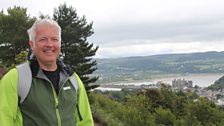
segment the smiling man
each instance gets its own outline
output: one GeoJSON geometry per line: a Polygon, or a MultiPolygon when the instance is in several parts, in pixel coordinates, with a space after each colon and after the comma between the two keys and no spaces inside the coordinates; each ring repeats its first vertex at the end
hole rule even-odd
{"type": "Polygon", "coordinates": [[[93,126],[93,121],[87,96],[84,86],[79,77],[62,62],[59,58],[59,54],[61,50],[61,29],[57,22],[50,19],[42,19],[36,21],[28,31],[29,37],[30,39],[29,44],[33,54],[30,61],[22,64],[11,70],[2,78],[0,86],[0,126],[93,126]],[[28,70],[20,66],[24,66],[28,63],[28,70]],[[31,81],[29,82],[29,76],[31,81]]]}
{"type": "MultiPolygon", "coordinates": [[[[60,52],[61,42],[60,37],[59,28],[50,25],[44,24],[42,25],[40,25],[36,30],[36,36],[34,41],[29,41],[30,46],[33,51],[33,52],[37,59],[39,64],[42,69],[52,71],[56,70],[57,66],[56,61],[58,57],[60,52]]],[[[29,31],[30,34],[32,34],[31,29],[29,31]]]]}

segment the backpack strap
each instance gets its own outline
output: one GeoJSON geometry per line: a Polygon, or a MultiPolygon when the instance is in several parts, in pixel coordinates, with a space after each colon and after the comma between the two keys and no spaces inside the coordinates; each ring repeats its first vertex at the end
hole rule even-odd
{"type": "Polygon", "coordinates": [[[31,86],[32,80],[32,75],[31,70],[29,64],[29,62],[26,62],[17,66],[18,74],[18,95],[20,99],[19,100],[20,105],[23,101],[24,101],[28,94],[31,86]]]}
{"type": "Polygon", "coordinates": [[[72,84],[75,89],[77,94],[78,94],[78,82],[75,76],[73,74],[70,78],[70,80],[72,84]]]}

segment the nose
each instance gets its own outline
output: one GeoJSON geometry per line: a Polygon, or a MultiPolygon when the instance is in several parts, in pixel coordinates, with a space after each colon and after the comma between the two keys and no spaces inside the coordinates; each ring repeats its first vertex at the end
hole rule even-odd
{"type": "Polygon", "coordinates": [[[48,46],[53,46],[53,42],[54,43],[49,37],[46,44],[48,46]]]}

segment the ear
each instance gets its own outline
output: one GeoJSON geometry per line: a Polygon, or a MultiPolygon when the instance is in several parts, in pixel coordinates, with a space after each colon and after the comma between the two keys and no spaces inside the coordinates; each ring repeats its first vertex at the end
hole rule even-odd
{"type": "Polygon", "coordinates": [[[30,41],[29,40],[29,45],[32,50],[33,50],[35,46],[34,47],[34,42],[30,41]]]}

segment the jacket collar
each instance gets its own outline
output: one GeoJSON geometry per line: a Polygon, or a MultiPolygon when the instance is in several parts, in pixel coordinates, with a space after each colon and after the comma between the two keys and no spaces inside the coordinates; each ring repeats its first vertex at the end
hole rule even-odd
{"type": "MultiPolygon", "coordinates": [[[[57,60],[57,64],[61,72],[62,72],[67,76],[72,76],[73,72],[74,74],[73,70],[63,63],[63,62],[59,57],[57,60]]],[[[42,69],[39,68],[39,64],[35,56],[33,56],[32,59],[28,60],[30,61],[30,66],[32,73],[33,76],[37,76],[38,72],[42,69]]]]}
{"type": "MultiPolygon", "coordinates": [[[[40,69],[39,64],[35,57],[31,59],[30,62],[30,66],[32,74],[33,77],[37,77],[49,80],[47,78],[44,74],[42,70],[40,69]]],[[[57,60],[57,64],[60,70],[60,81],[62,81],[71,76],[72,76],[73,72],[69,67],[62,62],[62,60],[58,58],[57,60]]]]}
{"type": "MultiPolygon", "coordinates": [[[[71,76],[73,75],[73,71],[66,65],[64,64],[60,58],[57,59],[57,64],[60,70],[60,76],[59,83],[59,87],[61,87],[61,86],[64,82],[65,81],[71,76]]],[[[32,72],[32,76],[35,77],[41,78],[46,80],[50,82],[49,79],[48,79],[40,68],[38,62],[34,56],[30,61],[30,67],[32,72]]]]}

